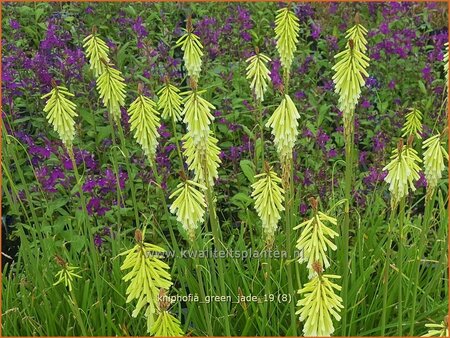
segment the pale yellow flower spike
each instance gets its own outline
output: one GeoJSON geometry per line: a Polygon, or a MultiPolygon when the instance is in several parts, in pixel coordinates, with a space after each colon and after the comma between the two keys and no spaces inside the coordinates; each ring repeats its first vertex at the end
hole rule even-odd
{"type": "Polygon", "coordinates": [[[105,68],[105,65],[103,61],[108,62],[110,61],[109,56],[108,58],[109,48],[103,40],[98,37],[96,33],[94,33],[83,39],[84,44],[83,47],[86,51],[86,55],[89,60],[90,68],[93,72],[95,77],[100,76],[103,72],[105,68]]]}
{"type": "Polygon", "coordinates": [[[364,54],[367,42],[365,38],[367,31],[362,25],[357,24],[347,31],[346,37],[348,41],[346,45],[346,49],[334,56],[338,61],[332,68],[335,72],[333,79],[335,86],[335,91],[339,96],[338,108],[343,112],[344,127],[344,131],[347,137],[351,134],[353,127],[352,123],[354,110],[361,94],[361,89],[365,84],[365,80],[363,76],[368,77],[367,69],[370,59],[364,54]]]}
{"type": "Polygon", "coordinates": [[[251,80],[250,87],[258,101],[263,102],[264,100],[264,93],[266,92],[270,78],[270,72],[267,67],[267,63],[272,60],[262,53],[258,53],[245,60],[249,64],[246,69],[247,70],[246,77],[247,79],[251,80]]]}
{"type": "Polygon", "coordinates": [[[171,199],[177,197],[169,208],[172,213],[177,215],[177,219],[186,231],[191,241],[195,240],[195,232],[199,225],[204,219],[206,204],[203,191],[207,188],[200,184],[190,180],[186,180],[178,185],[177,188],[169,197],[171,199]]]}
{"type": "Polygon", "coordinates": [[[421,163],[421,161],[414,149],[407,145],[400,145],[400,155],[398,148],[393,150],[390,163],[382,169],[389,172],[388,173],[384,180],[389,184],[389,189],[391,193],[391,203],[392,207],[396,206],[401,199],[409,194],[409,189],[416,191],[414,184],[420,177],[418,173],[421,169],[417,163],[421,163]]]}
{"type": "Polygon", "coordinates": [[[444,162],[448,159],[448,153],[444,147],[445,143],[441,141],[441,136],[442,135],[438,134],[429,138],[423,142],[423,149],[425,149],[424,154],[423,152],[424,162],[425,175],[427,182],[427,189],[430,193],[435,189],[437,185],[439,180],[442,176],[442,172],[445,170],[446,166],[444,162]]]}
{"type": "Polygon", "coordinates": [[[281,180],[273,170],[267,164],[265,172],[255,176],[256,182],[252,184],[253,191],[251,195],[255,202],[255,208],[262,223],[263,233],[266,244],[270,247],[272,246],[278,222],[281,217],[280,212],[284,210],[283,201],[284,203],[284,189],[280,186],[281,180]]]}
{"type": "Polygon", "coordinates": [[[181,107],[182,103],[182,99],[179,94],[180,90],[168,82],[163,88],[161,88],[157,94],[159,97],[158,105],[158,109],[162,110],[161,116],[165,119],[171,119],[177,121],[181,120],[182,113],[182,109],[181,107]]]}
{"type": "Polygon", "coordinates": [[[195,143],[194,139],[192,136],[192,132],[188,132],[183,138],[184,143],[183,146],[183,153],[186,158],[186,162],[188,165],[189,170],[193,170],[195,174],[194,180],[203,184],[207,182],[212,186],[214,184],[214,180],[218,177],[218,168],[221,162],[219,157],[220,149],[217,145],[218,141],[212,134],[212,131],[205,140],[203,138],[201,142],[195,143]]]}
{"type": "Polygon", "coordinates": [[[75,135],[75,122],[73,118],[79,115],[75,112],[76,104],[69,100],[67,97],[74,97],[74,94],[70,93],[66,87],[62,86],[57,86],[55,85],[51,92],[41,97],[43,99],[50,96],[43,110],[47,115],[46,117],[48,121],[53,127],[58,134],[65,147],[71,152],[74,137],[75,135]]]}
{"type": "Polygon", "coordinates": [[[199,143],[201,140],[205,140],[209,134],[209,127],[210,123],[214,120],[214,116],[211,113],[211,109],[216,109],[213,105],[199,95],[206,91],[190,91],[185,93],[186,97],[184,100],[184,109],[181,115],[184,115],[184,121],[187,125],[188,130],[195,144],[199,143]]]}
{"type": "Polygon", "coordinates": [[[337,220],[319,211],[311,218],[295,227],[294,230],[302,228],[301,234],[297,242],[296,248],[300,251],[300,263],[307,262],[307,268],[312,270],[314,262],[319,262],[325,269],[329,267],[330,263],[327,257],[327,253],[328,249],[335,250],[337,249],[336,245],[330,240],[338,236],[338,233],[325,225],[324,222],[328,222],[335,226],[337,225],[337,220]]]}
{"type": "Polygon", "coordinates": [[[155,322],[150,327],[148,331],[152,335],[156,337],[177,337],[184,336],[184,332],[181,328],[181,324],[180,321],[166,310],[162,310],[159,314],[155,322]]]}
{"type": "Polygon", "coordinates": [[[298,133],[298,119],[300,116],[297,109],[289,95],[285,94],[281,103],[274,112],[266,124],[266,127],[272,127],[272,135],[274,135],[274,142],[277,148],[278,153],[282,162],[292,156],[292,152],[298,133]]]}
{"type": "Polygon", "coordinates": [[[105,107],[108,109],[108,113],[112,115],[116,123],[119,124],[121,115],[120,107],[125,105],[125,88],[126,86],[124,80],[120,71],[114,68],[110,65],[106,63],[105,68],[102,74],[98,77],[96,86],[100,96],[103,102],[105,107]]]}
{"type": "Polygon", "coordinates": [[[421,139],[422,138],[420,134],[422,131],[422,118],[423,114],[419,110],[415,108],[411,108],[409,113],[406,114],[406,121],[402,130],[403,134],[402,133],[402,137],[413,135],[419,139],[421,139]]]}
{"type": "Polygon", "coordinates": [[[176,43],[176,47],[180,47],[184,53],[183,59],[189,76],[197,80],[201,71],[203,51],[202,53],[203,46],[200,41],[199,37],[193,33],[191,18],[188,18],[187,27],[184,31],[187,32],[181,37],[180,37],[176,43]]]}
{"type": "Polygon", "coordinates": [[[277,11],[277,15],[275,21],[275,30],[276,46],[280,56],[281,63],[284,68],[288,70],[291,66],[297,46],[299,33],[299,20],[289,7],[285,7],[277,11]]]}
{"type": "Polygon", "coordinates": [[[307,283],[298,293],[305,297],[296,303],[300,308],[296,313],[299,317],[300,321],[304,322],[303,330],[304,336],[330,336],[335,330],[332,317],[338,321],[341,319],[339,313],[343,307],[341,297],[335,294],[335,290],[340,291],[341,287],[329,280],[340,278],[340,276],[334,275],[325,275],[317,274],[314,278],[307,283]]]}
{"type": "Polygon", "coordinates": [[[67,287],[71,292],[72,290],[72,281],[76,278],[80,278],[82,277],[74,272],[79,268],[66,265],[66,266],[56,273],[55,277],[59,279],[53,284],[55,286],[63,282],[64,282],[65,287],[67,287]]]}
{"type": "Polygon", "coordinates": [[[155,109],[156,103],[150,99],[140,94],[130,106],[128,113],[130,117],[129,124],[130,122],[130,130],[135,132],[134,137],[141,146],[146,156],[148,157],[149,161],[153,161],[157,147],[159,134],[157,129],[160,127],[158,113],[155,109]]]}
{"type": "Polygon", "coordinates": [[[429,329],[427,333],[427,334],[421,336],[424,337],[449,337],[449,333],[447,321],[448,320],[448,316],[446,316],[444,320],[440,324],[430,323],[424,325],[429,329]]]}
{"type": "Polygon", "coordinates": [[[164,254],[165,250],[158,246],[150,244],[144,242],[145,234],[145,230],[141,233],[138,229],[135,236],[137,243],[133,248],[120,254],[120,256],[127,255],[120,269],[125,270],[132,269],[122,279],[126,282],[131,281],[126,291],[127,297],[126,302],[128,303],[137,298],[136,308],[132,313],[132,317],[137,317],[142,308],[146,307],[145,316],[153,323],[158,304],[158,297],[160,288],[168,289],[172,284],[170,275],[167,271],[170,267],[158,258],[164,254]]]}

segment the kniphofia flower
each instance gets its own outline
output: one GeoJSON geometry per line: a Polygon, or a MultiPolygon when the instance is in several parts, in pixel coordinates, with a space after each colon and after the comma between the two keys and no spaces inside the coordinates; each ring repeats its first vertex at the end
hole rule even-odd
{"type": "Polygon", "coordinates": [[[134,132],[134,137],[141,146],[145,154],[151,162],[153,161],[155,154],[159,136],[158,129],[160,125],[158,113],[155,108],[157,104],[150,99],[141,94],[139,94],[135,101],[130,106],[128,113],[130,117],[129,124],[130,122],[130,130],[134,132]]]}
{"type": "Polygon", "coordinates": [[[83,39],[84,44],[83,46],[86,51],[86,55],[89,60],[90,68],[93,70],[95,78],[101,75],[106,67],[104,61],[108,63],[110,60],[108,56],[109,50],[108,46],[106,44],[103,40],[99,38],[95,31],[92,34],[83,39]]]}
{"type": "Polygon", "coordinates": [[[275,30],[276,46],[279,53],[282,66],[286,69],[289,69],[291,66],[297,46],[299,33],[299,20],[295,14],[290,10],[290,6],[277,10],[277,15],[275,21],[275,30]]]}
{"type": "Polygon", "coordinates": [[[142,231],[136,230],[135,236],[137,244],[132,248],[120,254],[120,256],[126,256],[124,261],[120,268],[122,270],[132,269],[122,279],[126,282],[131,281],[126,291],[127,296],[126,303],[128,303],[135,299],[137,300],[136,307],[132,313],[132,317],[136,317],[142,309],[146,307],[145,315],[150,322],[153,323],[158,304],[158,297],[160,288],[168,289],[172,285],[170,273],[168,272],[169,266],[159,258],[165,253],[164,249],[153,244],[145,243],[145,229],[142,231]]]}
{"type": "Polygon", "coordinates": [[[43,99],[49,97],[43,110],[47,114],[46,117],[48,121],[53,127],[58,134],[61,140],[67,149],[71,152],[75,131],[75,122],[73,118],[78,115],[75,111],[77,106],[67,97],[74,97],[74,94],[70,93],[66,87],[62,86],[56,86],[55,83],[53,89],[47,94],[41,97],[43,99]]]}
{"type": "Polygon", "coordinates": [[[422,131],[422,118],[423,114],[419,110],[415,108],[411,108],[409,112],[405,115],[406,121],[402,130],[402,133],[403,131],[402,137],[413,135],[419,139],[421,139],[422,138],[420,134],[422,131]]]}
{"type": "Polygon", "coordinates": [[[274,235],[277,229],[278,222],[281,217],[280,212],[284,210],[283,201],[284,203],[284,191],[280,184],[281,184],[281,180],[273,169],[266,164],[265,172],[262,173],[255,176],[256,182],[252,184],[253,191],[251,195],[255,202],[255,208],[262,223],[263,233],[265,240],[269,247],[272,246],[274,239],[274,235]]]}
{"type": "Polygon", "coordinates": [[[187,128],[195,144],[199,143],[203,138],[203,140],[207,138],[209,134],[210,129],[209,128],[210,123],[214,120],[214,116],[211,113],[211,109],[216,109],[213,105],[199,95],[206,91],[198,91],[194,90],[186,93],[186,96],[184,100],[184,109],[181,115],[184,115],[184,119],[183,121],[187,124],[187,128]]]}
{"type": "Polygon", "coordinates": [[[333,238],[338,236],[338,233],[324,224],[329,223],[334,226],[337,227],[337,222],[336,218],[328,216],[320,211],[314,210],[315,214],[312,218],[297,225],[293,230],[302,229],[299,239],[297,241],[296,247],[300,252],[300,262],[307,262],[307,268],[312,270],[314,262],[319,262],[325,269],[329,267],[330,263],[327,257],[327,253],[328,249],[334,250],[338,249],[332,241],[333,238]]]}
{"type": "Polygon", "coordinates": [[[57,280],[53,285],[55,286],[63,282],[64,282],[65,287],[67,287],[71,292],[72,290],[72,283],[75,277],[76,278],[80,278],[82,277],[74,272],[79,269],[77,267],[69,266],[67,262],[64,261],[61,257],[57,256],[56,255],[56,260],[59,265],[61,266],[61,270],[57,272],[55,276],[57,280]]]}
{"type": "Polygon", "coordinates": [[[172,119],[176,121],[180,120],[182,115],[182,109],[181,107],[182,103],[182,99],[179,94],[180,90],[178,88],[167,82],[164,87],[159,90],[157,94],[159,97],[158,105],[158,109],[162,110],[161,116],[165,119],[172,119]]]}
{"type": "Polygon", "coordinates": [[[204,194],[205,186],[196,182],[190,180],[186,180],[177,185],[177,189],[170,195],[170,199],[177,197],[169,208],[172,213],[177,215],[177,219],[186,231],[191,241],[195,239],[195,232],[199,225],[199,224],[203,222],[206,205],[204,194]]]}
{"type": "Polygon", "coordinates": [[[445,143],[441,139],[441,134],[436,135],[432,136],[423,142],[423,149],[425,150],[423,154],[424,160],[423,159],[425,176],[427,181],[427,187],[430,192],[434,190],[442,176],[442,172],[446,169],[445,160],[448,160],[448,153],[444,147],[445,143]]]}
{"type": "Polygon", "coordinates": [[[97,80],[97,89],[99,92],[100,97],[103,101],[105,107],[106,107],[116,123],[119,123],[121,114],[120,109],[121,106],[124,106],[125,102],[125,88],[126,86],[124,80],[120,71],[116,69],[111,65],[105,63],[105,68],[97,80]]]}
{"type": "Polygon", "coordinates": [[[341,276],[333,275],[323,275],[319,272],[314,278],[304,285],[302,289],[297,292],[304,297],[296,303],[301,308],[295,313],[299,315],[300,321],[304,322],[303,330],[304,336],[330,336],[334,331],[333,318],[338,321],[342,318],[339,313],[343,307],[342,302],[342,298],[335,293],[335,290],[340,291],[341,287],[337,284],[332,282],[331,279],[337,279],[341,276]]]}
{"type": "Polygon", "coordinates": [[[175,317],[167,310],[162,310],[158,315],[156,320],[151,327],[149,331],[152,336],[159,337],[179,337],[185,335],[181,328],[181,324],[179,320],[175,317]]]}
{"type": "Polygon", "coordinates": [[[383,171],[388,171],[385,181],[389,184],[389,189],[391,193],[391,203],[393,207],[396,206],[401,199],[409,194],[409,189],[414,192],[416,189],[414,184],[420,177],[418,173],[420,170],[418,163],[422,163],[416,151],[408,145],[404,145],[400,142],[399,147],[393,150],[390,163],[383,168],[383,171]]]}
{"type": "Polygon", "coordinates": [[[347,31],[346,37],[348,41],[346,45],[346,49],[334,56],[338,61],[332,68],[335,72],[333,79],[335,86],[335,91],[339,96],[338,108],[343,112],[344,130],[347,139],[352,132],[353,128],[353,114],[361,93],[361,89],[365,84],[365,77],[369,77],[366,68],[368,67],[370,59],[365,55],[367,42],[365,38],[367,31],[361,24],[357,24],[347,31]]]}
{"type": "Polygon", "coordinates": [[[281,103],[276,109],[266,124],[266,127],[271,127],[272,129],[271,133],[274,135],[274,142],[277,148],[278,153],[282,161],[292,156],[292,152],[298,133],[298,119],[300,116],[297,109],[289,95],[285,94],[281,103]]]}
{"type": "Polygon", "coordinates": [[[246,62],[249,63],[246,69],[247,70],[246,77],[247,79],[251,80],[250,87],[255,95],[256,99],[261,102],[264,101],[264,93],[266,92],[270,78],[270,72],[267,67],[267,63],[272,60],[264,54],[259,52],[246,60],[246,62]]]}
{"type": "Polygon", "coordinates": [[[192,132],[188,132],[183,138],[183,153],[186,158],[186,162],[188,165],[189,170],[193,170],[195,174],[195,181],[202,183],[202,184],[207,182],[211,185],[213,185],[215,180],[218,176],[218,168],[221,162],[219,155],[220,153],[220,149],[217,145],[218,141],[211,132],[206,139],[202,139],[201,142],[195,143],[194,139],[192,136],[192,132]]]}
{"type": "Polygon", "coordinates": [[[430,323],[425,324],[425,326],[429,329],[427,333],[427,334],[421,336],[424,337],[449,337],[449,333],[447,321],[448,321],[448,316],[446,316],[444,320],[440,324],[430,323]]]}
{"type": "Polygon", "coordinates": [[[191,18],[188,18],[187,27],[185,30],[184,28],[185,34],[180,37],[176,43],[176,47],[180,47],[184,53],[183,59],[189,76],[195,78],[193,79],[198,79],[201,70],[203,51],[202,53],[203,46],[200,41],[199,37],[193,33],[191,18]]]}

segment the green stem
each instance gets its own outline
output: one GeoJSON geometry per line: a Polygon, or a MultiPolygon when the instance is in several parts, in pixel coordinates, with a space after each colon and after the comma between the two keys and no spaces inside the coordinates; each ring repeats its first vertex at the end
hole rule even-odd
{"type": "MultiPolygon", "coordinates": [[[[215,247],[218,250],[225,250],[222,240],[222,235],[219,223],[216,212],[216,207],[214,201],[212,188],[209,182],[208,178],[206,178],[206,184],[207,188],[206,193],[207,203],[209,215],[209,219],[211,226],[215,247]]],[[[219,276],[220,291],[222,296],[224,296],[227,294],[225,284],[225,271],[223,261],[220,257],[217,261],[219,276]]],[[[221,302],[222,309],[224,316],[225,335],[229,336],[231,335],[227,304],[226,302],[221,302]]]]}
{"type": "Polygon", "coordinates": [[[387,300],[389,291],[388,286],[389,288],[389,279],[390,259],[392,252],[392,230],[396,220],[396,208],[392,208],[391,211],[389,224],[388,229],[389,236],[386,254],[385,263],[383,271],[383,304],[381,320],[381,336],[385,336],[386,322],[388,306],[387,305],[387,300]]]}
{"type": "MultiPolygon", "coordinates": [[[[293,255],[292,238],[292,231],[294,219],[293,210],[293,196],[294,191],[293,180],[293,161],[292,157],[288,160],[289,170],[289,183],[286,195],[285,204],[285,227],[286,239],[287,257],[288,263],[286,267],[287,271],[288,287],[288,291],[290,295],[290,298],[294,299],[295,292],[293,284],[293,263],[292,259],[293,255]]],[[[290,335],[297,336],[297,319],[295,313],[295,302],[291,301],[289,304],[290,310],[290,319],[291,323],[290,328],[290,335]]]]}
{"type": "Polygon", "coordinates": [[[134,184],[134,178],[132,170],[130,163],[130,157],[128,149],[126,145],[126,143],[124,135],[122,126],[119,124],[117,124],[118,129],[119,133],[119,137],[122,145],[124,156],[125,154],[125,162],[127,169],[128,174],[129,176],[129,180],[131,188],[131,192],[133,204],[133,208],[135,215],[136,226],[138,229],[140,224],[139,219],[139,214],[137,206],[138,205],[137,203],[136,192],[134,184]]]}
{"type": "Polygon", "coordinates": [[[405,212],[405,197],[403,197],[400,202],[399,219],[399,238],[398,245],[399,253],[398,258],[399,280],[398,284],[399,286],[399,300],[398,309],[399,313],[398,324],[398,335],[401,336],[403,335],[403,286],[402,288],[403,277],[403,231],[405,212]]]}
{"type": "MultiPolygon", "coordinates": [[[[209,336],[213,336],[214,335],[211,323],[211,318],[207,302],[205,300],[205,295],[206,297],[205,291],[202,272],[200,263],[198,258],[195,254],[194,256],[194,260],[195,268],[199,285],[199,290],[201,301],[202,307],[204,312],[205,320],[207,328],[207,332],[209,336]]],[[[197,241],[194,241],[192,244],[194,251],[198,251],[199,249],[197,241]]]]}
{"type": "Polygon", "coordinates": [[[344,221],[342,227],[342,234],[341,238],[342,242],[341,261],[341,270],[343,274],[342,297],[344,309],[342,313],[342,324],[341,335],[345,337],[347,330],[348,297],[349,274],[347,273],[349,270],[349,239],[350,217],[350,210],[352,206],[352,201],[353,171],[353,148],[354,132],[353,130],[354,112],[351,112],[351,117],[350,126],[346,126],[351,130],[343,131],[346,135],[345,146],[345,163],[346,161],[344,195],[347,202],[344,213],[344,221]]]}

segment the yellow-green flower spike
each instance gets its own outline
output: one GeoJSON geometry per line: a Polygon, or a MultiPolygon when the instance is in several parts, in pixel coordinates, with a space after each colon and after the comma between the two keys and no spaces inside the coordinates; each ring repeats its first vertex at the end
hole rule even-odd
{"type": "Polygon", "coordinates": [[[441,135],[439,134],[429,138],[423,142],[423,149],[425,150],[423,154],[424,169],[425,175],[427,182],[427,189],[431,192],[435,189],[437,185],[439,180],[442,176],[442,172],[445,170],[446,166],[444,162],[448,159],[448,153],[444,147],[445,143],[441,139],[441,135]]]}
{"type": "Polygon", "coordinates": [[[422,131],[422,118],[423,114],[419,110],[415,108],[411,108],[409,113],[406,114],[406,121],[402,130],[403,134],[402,133],[402,137],[413,135],[419,139],[421,139],[422,138],[420,134],[422,131]]]}
{"type": "Polygon", "coordinates": [[[206,139],[209,134],[209,127],[210,123],[214,120],[214,116],[211,113],[211,109],[216,109],[213,105],[199,95],[206,91],[197,91],[193,90],[195,91],[190,91],[185,94],[186,96],[184,100],[184,109],[182,113],[184,117],[183,121],[187,124],[187,128],[195,144],[199,143],[202,139],[206,139]]]}
{"type": "Polygon", "coordinates": [[[364,54],[367,42],[365,38],[367,31],[362,25],[358,24],[348,30],[346,36],[348,39],[345,50],[337,54],[335,57],[338,61],[332,68],[335,72],[333,79],[335,86],[335,91],[339,96],[338,108],[343,112],[344,127],[344,131],[347,137],[350,135],[353,129],[353,114],[357,103],[361,93],[361,89],[365,84],[365,80],[363,76],[368,77],[367,69],[370,59],[364,54]]]}
{"type": "Polygon", "coordinates": [[[340,278],[340,276],[334,275],[324,275],[318,274],[303,287],[303,288],[297,292],[305,297],[296,303],[300,308],[296,313],[299,317],[300,321],[304,322],[303,329],[304,336],[330,336],[334,331],[333,318],[338,321],[341,319],[339,313],[343,307],[342,302],[342,298],[335,293],[335,290],[340,291],[341,287],[329,280],[340,278]]]}
{"type": "Polygon", "coordinates": [[[165,119],[171,119],[177,121],[181,120],[182,112],[182,99],[179,94],[180,90],[168,82],[166,85],[159,90],[157,94],[159,98],[158,105],[158,109],[162,110],[161,116],[165,119]]]}
{"type": "Polygon", "coordinates": [[[186,162],[188,165],[189,170],[193,170],[195,174],[194,180],[203,184],[207,182],[212,186],[214,184],[214,180],[218,177],[218,168],[221,162],[219,156],[220,152],[220,148],[217,146],[218,140],[210,133],[207,138],[202,140],[201,142],[195,143],[194,139],[191,132],[188,132],[183,138],[184,143],[183,146],[183,153],[186,158],[186,162]]]}
{"type": "Polygon", "coordinates": [[[105,69],[105,65],[103,61],[109,62],[110,60],[108,56],[109,51],[108,47],[104,41],[98,37],[96,33],[94,33],[83,39],[84,44],[82,48],[85,48],[87,58],[89,59],[90,69],[93,70],[94,76],[97,77],[101,75],[105,69]]]}
{"type": "Polygon", "coordinates": [[[140,94],[130,106],[128,113],[130,117],[130,130],[134,132],[134,137],[141,146],[145,154],[151,162],[153,161],[157,147],[159,134],[158,129],[160,126],[158,113],[155,109],[156,103],[150,99],[141,94],[140,94]]]}
{"type": "Polygon", "coordinates": [[[277,229],[277,225],[280,218],[280,212],[284,210],[283,201],[284,203],[284,189],[280,186],[281,180],[274,171],[270,167],[266,166],[265,172],[257,175],[255,177],[256,182],[252,184],[253,191],[251,195],[255,202],[255,208],[262,223],[263,233],[266,243],[270,248],[272,245],[274,240],[274,236],[277,229]]]}
{"type": "Polygon", "coordinates": [[[108,111],[113,117],[115,122],[119,123],[121,114],[120,109],[121,106],[124,106],[125,102],[125,88],[126,86],[124,80],[120,71],[114,68],[110,64],[105,64],[105,68],[101,75],[97,78],[97,89],[99,92],[100,97],[103,101],[104,105],[108,110],[108,111]]]}
{"type": "Polygon", "coordinates": [[[329,267],[330,263],[327,257],[327,253],[328,249],[335,250],[337,249],[336,245],[331,241],[333,238],[338,236],[338,233],[325,225],[326,221],[336,227],[337,223],[337,220],[319,211],[310,219],[301,223],[293,229],[296,230],[302,228],[302,232],[297,242],[296,248],[300,251],[300,263],[307,262],[307,268],[312,270],[314,262],[319,262],[325,269],[329,267]]]}
{"type": "Polygon", "coordinates": [[[279,53],[282,66],[286,69],[289,70],[291,66],[297,46],[299,33],[299,20],[289,7],[285,7],[277,11],[277,15],[275,21],[275,30],[276,46],[279,53]]]}
{"type": "Polygon", "coordinates": [[[409,189],[414,192],[416,189],[414,184],[420,177],[418,173],[420,170],[418,163],[422,163],[414,149],[407,145],[399,146],[400,150],[397,148],[393,150],[390,163],[382,169],[389,172],[388,173],[384,180],[389,184],[389,189],[391,193],[391,203],[392,207],[396,206],[401,199],[409,194],[409,189]]]}
{"type": "Polygon", "coordinates": [[[264,102],[264,93],[266,92],[270,78],[270,72],[267,67],[267,63],[272,60],[262,53],[258,53],[245,60],[249,63],[246,69],[247,70],[246,77],[247,79],[251,80],[250,87],[254,94],[256,98],[259,102],[264,102]]]}
{"type": "Polygon", "coordinates": [[[158,297],[160,288],[168,289],[172,284],[170,275],[168,271],[169,267],[166,263],[159,259],[165,252],[164,248],[144,242],[145,234],[145,229],[142,233],[137,229],[136,234],[137,244],[131,249],[127,250],[119,255],[126,255],[125,260],[119,269],[124,270],[132,269],[122,278],[126,282],[131,281],[126,291],[127,297],[126,302],[128,303],[137,298],[136,308],[132,313],[132,317],[137,317],[142,308],[147,307],[145,314],[148,320],[153,322],[158,304],[158,297]]]}
{"type": "Polygon", "coordinates": [[[79,115],[75,112],[76,104],[69,100],[67,97],[74,97],[74,94],[70,93],[66,87],[62,86],[57,86],[55,85],[51,92],[41,97],[43,99],[49,97],[43,110],[47,115],[46,117],[48,121],[53,127],[58,134],[65,147],[71,152],[74,137],[75,135],[75,122],[73,118],[79,115]]]}
{"type": "Polygon", "coordinates": [[[151,325],[149,330],[148,330],[150,334],[156,337],[179,337],[184,336],[184,332],[181,328],[181,322],[177,318],[172,315],[166,310],[159,313],[157,318],[155,322],[151,325]]]}
{"type": "Polygon", "coordinates": [[[187,27],[188,28],[184,29],[185,33],[184,35],[180,37],[176,43],[176,47],[180,47],[184,53],[183,59],[189,76],[197,80],[201,71],[202,61],[203,51],[202,53],[203,46],[200,41],[199,37],[195,34],[193,32],[191,19],[189,18],[187,23],[187,27]]]}
{"type": "Polygon", "coordinates": [[[448,316],[446,316],[446,319],[439,324],[432,323],[428,323],[424,325],[429,329],[427,333],[427,334],[421,336],[424,337],[449,337],[449,333],[447,321],[448,316]]]}
{"type": "Polygon", "coordinates": [[[281,104],[276,109],[266,124],[266,127],[271,127],[272,129],[271,133],[274,135],[274,142],[277,148],[278,153],[282,161],[292,156],[292,152],[298,133],[298,119],[300,116],[297,109],[289,95],[285,94],[281,104]]]}
{"type": "Polygon", "coordinates": [[[57,278],[57,280],[53,285],[55,286],[63,282],[64,282],[65,287],[67,287],[71,292],[72,290],[72,283],[75,277],[76,278],[80,278],[82,277],[74,272],[79,268],[66,265],[64,266],[63,266],[61,270],[56,273],[55,278],[57,278]]]}
{"type": "Polygon", "coordinates": [[[190,180],[186,180],[178,185],[176,190],[170,195],[169,199],[176,198],[170,207],[170,211],[177,216],[177,220],[181,223],[183,227],[186,231],[191,241],[195,240],[195,233],[200,223],[203,223],[206,204],[203,191],[207,189],[205,186],[190,180]]]}

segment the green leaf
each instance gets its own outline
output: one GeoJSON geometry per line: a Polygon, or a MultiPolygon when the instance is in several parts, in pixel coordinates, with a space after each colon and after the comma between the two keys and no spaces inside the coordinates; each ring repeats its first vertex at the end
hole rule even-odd
{"type": "Polygon", "coordinates": [[[241,160],[240,162],[240,166],[242,171],[249,181],[249,182],[253,184],[255,180],[254,178],[255,174],[255,170],[253,162],[252,162],[249,160],[241,160]]]}

